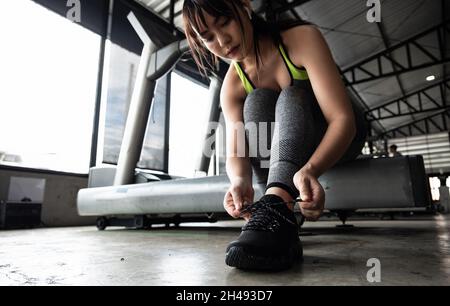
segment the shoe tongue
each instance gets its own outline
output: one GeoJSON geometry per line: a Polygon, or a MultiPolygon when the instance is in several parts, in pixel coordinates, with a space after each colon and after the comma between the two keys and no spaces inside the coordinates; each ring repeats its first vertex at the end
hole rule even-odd
{"type": "Polygon", "coordinates": [[[282,198],[276,195],[269,194],[262,196],[258,202],[260,206],[255,213],[250,219],[249,222],[244,225],[242,229],[243,231],[248,230],[268,230],[273,231],[280,227],[282,224],[286,224],[290,221],[283,220],[283,218],[292,221],[293,225],[297,223],[294,214],[287,206],[282,198]],[[268,210],[264,209],[260,211],[260,209],[265,206],[269,207],[273,210],[277,211],[278,214],[274,212],[267,214],[268,210]],[[276,203],[281,203],[282,204],[274,205],[269,204],[276,203]],[[269,218],[275,218],[275,220],[270,221],[269,218]],[[274,229],[271,224],[276,224],[274,229]],[[274,223],[271,221],[277,221],[274,223]]]}
{"type": "MultiPolygon", "coordinates": [[[[294,215],[293,217],[293,212],[288,208],[287,204],[283,204],[285,205],[278,205],[272,206],[272,208],[283,214],[285,216],[292,219],[293,218],[295,219],[294,215]]],[[[282,198],[276,195],[272,194],[268,194],[261,197],[260,201],[262,202],[269,203],[274,203],[285,202],[282,198]]]]}

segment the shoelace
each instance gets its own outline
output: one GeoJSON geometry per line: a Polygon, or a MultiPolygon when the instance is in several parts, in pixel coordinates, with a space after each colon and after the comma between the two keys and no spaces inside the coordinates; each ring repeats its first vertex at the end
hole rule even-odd
{"type": "Polygon", "coordinates": [[[296,200],[285,202],[277,202],[273,203],[261,201],[258,201],[252,204],[248,205],[241,211],[241,215],[242,215],[248,212],[252,215],[248,223],[244,225],[243,230],[268,230],[272,232],[276,231],[281,225],[280,219],[284,221],[288,224],[297,228],[297,224],[286,217],[282,214],[276,209],[273,207],[289,204],[294,204],[301,201],[301,198],[294,199],[296,200]],[[275,214],[278,218],[274,218],[275,214]]]}

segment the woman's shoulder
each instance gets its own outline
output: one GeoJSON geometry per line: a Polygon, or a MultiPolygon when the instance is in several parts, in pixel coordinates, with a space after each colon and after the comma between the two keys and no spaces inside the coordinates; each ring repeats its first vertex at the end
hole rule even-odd
{"type": "Polygon", "coordinates": [[[321,35],[321,33],[317,26],[307,23],[305,24],[298,24],[284,29],[280,31],[281,36],[283,39],[292,40],[292,43],[293,42],[306,39],[311,38],[316,35],[321,35]]]}
{"type": "Polygon", "coordinates": [[[228,103],[239,102],[245,100],[246,94],[244,87],[242,86],[242,82],[239,77],[234,66],[234,63],[231,63],[225,76],[222,84],[221,91],[221,98],[222,102],[228,103]]]}
{"type": "Polygon", "coordinates": [[[304,66],[302,54],[305,53],[308,46],[314,45],[314,42],[322,35],[320,31],[315,25],[311,24],[301,24],[289,28],[284,30],[280,32],[283,44],[287,49],[290,59],[298,66],[304,66]]]}

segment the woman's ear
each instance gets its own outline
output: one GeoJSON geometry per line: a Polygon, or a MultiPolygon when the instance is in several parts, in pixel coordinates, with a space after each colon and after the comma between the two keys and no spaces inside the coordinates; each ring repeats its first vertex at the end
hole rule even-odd
{"type": "Polygon", "coordinates": [[[251,12],[252,9],[250,0],[241,0],[244,8],[248,13],[252,13],[251,12]]]}
{"type": "Polygon", "coordinates": [[[252,19],[252,13],[251,9],[245,8],[245,9],[250,20],[252,19]]]}
{"type": "Polygon", "coordinates": [[[250,19],[252,19],[252,10],[251,5],[249,0],[242,0],[243,4],[243,7],[249,18],[250,19]]]}

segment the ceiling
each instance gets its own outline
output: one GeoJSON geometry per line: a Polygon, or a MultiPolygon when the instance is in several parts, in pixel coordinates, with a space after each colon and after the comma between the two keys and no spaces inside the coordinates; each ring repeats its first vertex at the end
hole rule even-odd
{"type": "MultiPolygon", "coordinates": [[[[435,133],[449,130],[450,124],[450,1],[442,0],[389,0],[381,1],[381,22],[368,23],[366,16],[371,7],[366,6],[367,0],[277,0],[273,1],[255,0],[252,4],[254,11],[264,16],[268,9],[280,15],[305,19],[315,24],[322,32],[341,71],[351,98],[365,110],[376,137],[399,137],[435,133]],[[427,81],[426,77],[432,75],[436,78],[432,81],[427,81]]],[[[181,11],[183,0],[134,0],[164,20],[183,31],[181,11]]]]}

